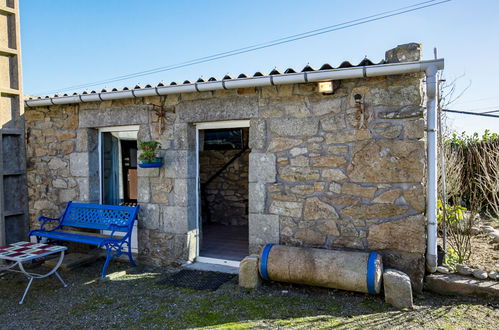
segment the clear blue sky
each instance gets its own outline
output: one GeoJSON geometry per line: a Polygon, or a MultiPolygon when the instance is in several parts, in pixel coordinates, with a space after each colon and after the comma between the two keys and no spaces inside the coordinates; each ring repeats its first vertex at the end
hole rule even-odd
{"type": "MultiPolygon", "coordinates": [[[[173,64],[200,57],[276,39],[414,4],[424,0],[374,1],[370,0],[328,1],[302,0],[204,1],[58,0],[21,0],[21,30],[25,95],[40,95],[44,92],[173,64]]],[[[152,83],[190,80],[243,73],[251,74],[257,71],[268,72],[275,67],[281,70],[291,67],[300,69],[308,63],[316,68],[327,62],[337,67],[344,59],[356,64],[366,56],[376,62],[384,58],[385,51],[399,44],[411,42],[423,43],[425,60],[433,58],[433,47],[437,47],[439,56],[446,59],[445,77],[450,80],[465,74],[458,82],[458,91],[471,82],[471,86],[451,108],[478,112],[499,109],[499,65],[495,64],[499,48],[499,0],[454,0],[447,3],[375,22],[249,53],[175,70],[108,84],[106,87],[121,87],[152,83]]],[[[475,116],[450,115],[450,123],[458,131],[482,131],[487,128],[499,133],[499,119],[481,119],[475,116]]],[[[95,89],[105,87],[100,85],[88,89],[95,89]]]]}

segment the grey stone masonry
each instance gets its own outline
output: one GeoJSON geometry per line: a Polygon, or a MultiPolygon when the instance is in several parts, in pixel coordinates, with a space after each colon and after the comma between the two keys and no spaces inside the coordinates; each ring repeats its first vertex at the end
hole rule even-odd
{"type": "MultiPolygon", "coordinates": [[[[425,233],[425,169],[426,165],[423,73],[341,80],[334,82],[334,93],[327,95],[318,92],[317,83],[295,84],[138,98],[26,109],[27,148],[29,201],[31,223],[35,225],[37,215],[58,216],[69,199],[99,201],[99,161],[97,143],[98,129],[105,126],[138,125],[138,141],[156,140],[161,143],[160,153],[165,165],[157,169],[138,169],[138,202],[143,206],[139,221],[138,243],[141,262],[159,265],[180,264],[195,258],[201,229],[198,225],[197,181],[196,123],[240,120],[249,121],[249,169],[231,167],[224,182],[213,183],[211,196],[217,194],[234,203],[219,203],[220,209],[232,205],[245,215],[239,224],[249,223],[249,253],[256,253],[267,243],[330,249],[351,249],[380,252],[385,266],[403,271],[409,276],[413,291],[421,291],[424,273],[425,233]],[[150,104],[163,105],[166,113],[161,120],[150,104]],[[354,101],[357,94],[362,96],[363,106],[354,101]]],[[[406,44],[387,51],[384,59],[389,63],[420,60],[421,44],[406,44]]]]}

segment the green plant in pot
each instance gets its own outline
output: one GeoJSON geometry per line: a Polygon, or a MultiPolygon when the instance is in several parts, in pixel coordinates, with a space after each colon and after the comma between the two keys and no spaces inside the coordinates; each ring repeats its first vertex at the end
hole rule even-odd
{"type": "Polygon", "coordinates": [[[139,148],[141,152],[139,159],[142,162],[138,165],[143,168],[156,167],[160,167],[164,164],[162,158],[158,157],[157,153],[157,149],[160,147],[160,143],[156,141],[141,141],[139,144],[139,148]]]}

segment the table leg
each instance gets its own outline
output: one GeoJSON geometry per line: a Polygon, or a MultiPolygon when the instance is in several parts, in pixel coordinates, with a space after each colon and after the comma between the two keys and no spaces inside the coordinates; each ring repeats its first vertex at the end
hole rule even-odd
{"type": "Polygon", "coordinates": [[[32,277],[30,277],[29,282],[26,288],[21,300],[20,300],[19,304],[23,304],[25,298],[29,290],[31,285],[34,278],[32,277]]]}
{"type": "Polygon", "coordinates": [[[68,286],[61,277],[57,271],[54,273],[56,276],[60,281],[63,285],[63,287],[67,287],[68,286]]]}
{"type": "Polygon", "coordinates": [[[67,287],[67,285],[57,271],[58,269],[61,265],[63,261],[64,257],[64,251],[60,251],[60,256],[58,262],[54,268],[46,274],[44,275],[32,274],[26,271],[23,266],[21,262],[17,262],[17,266],[18,265],[21,272],[28,278],[29,278],[29,282],[27,287],[19,304],[23,304],[25,298],[30,287],[32,283],[33,279],[38,279],[45,278],[53,274],[55,274],[58,279],[60,280],[64,287],[67,287]]]}

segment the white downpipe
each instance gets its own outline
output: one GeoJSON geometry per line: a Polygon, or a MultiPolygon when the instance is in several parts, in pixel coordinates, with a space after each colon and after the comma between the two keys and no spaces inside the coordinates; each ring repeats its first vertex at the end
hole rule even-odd
{"type": "Polygon", "coordinates": [[[426,206],[427,228],[427,241],[426,264],[427,270],[432,273],[436,271],[437,265],[437,219],[436,215],[437,205],[437,120],[436,102],[437,94],[437,79],[436,74],[439,68],[432,66],[426,69],[427,116],[427,157],[428,161],[427,176],[427,199],[426,206]]]}
{"type": "Polygon", "coordinates": [[[444,59],[437,59],[435,60],[386,64],[315,71],[274,75],[270,76],[230,79],[218,81],[199,82],[188,84],[163,86],[120,91],[75,95],[59,97],[49,97],[25,100],[25,106],[30,107],[49,106],[54,105],[102,101],[128,98],[154,96],[173,94],[242,88],[301,83],[331,80],[351,79],[369,77],[427,72],[430,68],[443,69],[444,63],[444,59]]]}

